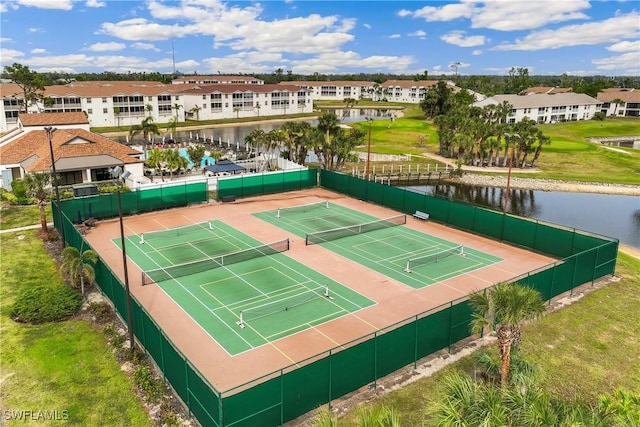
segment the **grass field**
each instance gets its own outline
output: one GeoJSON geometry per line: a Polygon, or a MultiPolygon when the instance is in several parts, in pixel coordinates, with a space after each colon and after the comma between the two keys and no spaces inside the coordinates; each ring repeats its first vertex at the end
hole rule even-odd
{"type": "MultiPolygon", "coordinates": [[[[34,205],[21,206],[19,205],[11,205],[3,203],[2,205],[0,217],[0,230],[7,230],[13,228],[31,225],[40,223],[40,214],[38,206],[34,205]]],[[[45,207],[46,218],[48,222],[53,222],[51,203],[45,207]]]]}
{"type": "MultiPolygon", "coordinates": [[[[640,364],[638,360],[640,348],[640,260],[621,253],[618,258],[617,276],[620,281],[594,291],[574,303],[525,326],[523,333],[523,356],[538,365],[542,372],[542,382],[544,387],[552,396],[570,401],[577,401],[589,404],[595,404],[599,395],[610,394],[618,387],[637,391],[640,383],[640,364]]],[[[472,356],[468,356],[428,377],[385,395],[366,405],[384,405],[394,408],[400,415],[402,427],[430,426],[424,414],[429,402],[440,399],[443,391],[442,378],[449,373],[456,370],[472,372],[472,356]]],[[[340,419],[340,427],[358,427],[356,410],[352,409],[340,419]]]]}
{"type": "MultiPolygon", "coordinates": [[[[148,426],[153,425],[129,378],[122,372],[107,343],[104,334],[83,320],[73,320],[37,325],[26,325],[13,322],[9,316],[13,302],[20,289],[42,283],[49,283],[53,286],[65,286],[62,282],[55,263],[46,251],[34,229],[19,234],[26,236],[21,240],[17,239],[18,233],[7,233],[0,235],[2,250],[2,268],[0,274],[0,333],[2,337],[1,378],[2,386],[0,396],[3,410],[68,411],[68,419],[64,425],[81,426],[117,425],[148,426]]],[[[38,426],[60,425],[62,421],[37,421],[38,426]]],[[[24,425],[24,421],[9,422],[5,425],[24,425]]]]}

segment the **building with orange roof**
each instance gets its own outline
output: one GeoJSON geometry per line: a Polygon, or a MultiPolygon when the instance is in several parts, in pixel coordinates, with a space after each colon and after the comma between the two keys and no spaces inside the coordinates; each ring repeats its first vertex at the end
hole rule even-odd
{"type": "Polygon", "coordinates": [[[52,150],[60,185],[70,185],[111,180],[109,169],[119,165],[131,173],[129,185],[144,181],[142,152],[90,131],[88,121],[84,113],[72,112],[70,113],[43,113],[21,114],[18,119],[18,132],[13,131],[0,137],[0,172],[2,176],[2,186],[6,189],[11,189],[11,180],[23,178],[27,173],[48,172],[52,171],[51,150],[52,150]],[[50,140],[46,127],[54,127],[50,140]]]}
{"type": "Polygon", "coordinates": [[[610,88],[602,91],[597,94],[597,99],[602,102],[602,110],[607,116],[622,117],[640,117],[640,90],[632,88],[610,88]]]}

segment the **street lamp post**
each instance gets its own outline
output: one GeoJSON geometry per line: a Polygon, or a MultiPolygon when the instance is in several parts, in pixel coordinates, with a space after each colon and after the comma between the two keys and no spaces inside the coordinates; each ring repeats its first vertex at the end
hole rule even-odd
{"type": "Polygon", "coordinates": [[[365,176],[368,181],[369,179],[370,165],[371,143],[371,128],[373,120],[373,118],[369,117],[366,118],[369,127],[368,130],[368,139],[367,152],[366,171],[365,176]]]}
{"type": "MultiPolygon", "coordinates": [[[[510,191],[510,183],[512,167],[513,159],[515,148],[515,146],[512,146],[511,154],[509,158],[508,176],[507,181],[506,192],[505,196],[503,212],[506,214],[507,213],[508,203],[510,191]]],[[[515,138],[520,139],[520,134],[513,134],[505,133],[505,138],[511,138],[511,137],[515,138]]]]}
{"type": "Polygon", "coordinates": [[[62,242],[63,247],[66,246],[65,236],[64,231],[64,224],[62,220],[61,207],[58,180],[57,174],[55,166],[55,162],[52,139],[53,138],[53,134],[57,129],[50,126],[48,127],[44,127],[45,132],[47,133],[50,151],[52,174],[52,176],[55,192],[58,216],[58,223],[60,227],[60,234],[62,242]]]}
{"type": "Polygon", "coordinates": [[[126,299],[127,321],[127,325],[130,345],[130,350],[133,354],[134,344],[134,334],[130,292],[128,272],[128,267],[126,251],[126,246],[124,232],[124,227],[122,211],[121,192],[121,187],[130,175],[130,172],[124,171],[119,165],[109,170],[112,177],[116,182],[118,203],[118,210],[120,230],[122,250],[123,266],[124,279],[126,299]]]}

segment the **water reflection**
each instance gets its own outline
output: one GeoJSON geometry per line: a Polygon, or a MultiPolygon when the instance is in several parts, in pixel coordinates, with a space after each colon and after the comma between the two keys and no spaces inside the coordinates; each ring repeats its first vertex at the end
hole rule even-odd
{"type": "MultiPolygon", "coordinates": [[[[585,193],[553,192],[531,190],[512,189],[509,198],[508,212],[514,214],[591,232],[619,239],[621,243],[640,248],[640,197],[632,196],[585,193]]],[[[407,187],[410,190],[490,208],[503,211],[505,189],[498,187],[483,187],[453,184],[438,184],[440,185],[407,187]]]]}

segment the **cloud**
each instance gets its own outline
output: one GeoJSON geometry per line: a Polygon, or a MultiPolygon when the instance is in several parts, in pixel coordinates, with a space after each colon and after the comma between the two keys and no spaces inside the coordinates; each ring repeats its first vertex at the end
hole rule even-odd
{"type": "Polygon", "coordinates": [[[125,49],[126,45],[122,43],[112,42],[108,42],[104,43],[95,43],[89,46],[87,50],[95,52],[117,51],[125,49]]]}
{"type": "Polygon", "coordinates": [[[554,1],[545,2],[543,7],[537,2],[503,1],[469,0],[463,0],[459,3],[446,5],[438,7],[428,6],[412,11],[404,9],[396,14],[401,17],[410,17],[422,19],[428,22],[441,21],[447,22],[463,18],[471,20],[471,28],[486,28],[503,31],[521,30],[538,28],[547,24],[579,19],[588,19],[588,16],[580,11],[590,7],[588,0],[554,1]]]}
{"type": "Polygon", "coordinates": [[[88,7],[93,8],[97,8],[106,7],[106,2],[98,0],[87,0],[85,4],[88,7]]]}
{"type": "Polygon", "coordinates": [[[635,41],[625,41],[617,43],[608,47],[607,46],[607,50],[618,52],[636,51],[640,51],[640,40],[635,41]]]}
{"type": "Polygon", "coordinates": [[[29,32],[34,33],[41,32],[41,29],[34,27],[30,27],[28,30],[29,32]]]}
{"type": "Polygon", "coordinates": [[[33,54],[41,54],[46,53],[46,49],[39,48],[35,48],[31,50],[32,55],[33,54]]]}
{"type": "Polygon", "coordinates": [[[591,60],[596,67],[597,70],[603,71],[615,71],[620,75],[629,75],[640,76],[640,51],[636,50],[637,51],[628,52],[621,55],[591,60]]]}
{"type": "Polygon", "coordinates": [[[471,47],[480,46],[485,44],[485,36],[479,35],[474,36],[464,37],[465,31],[451,31],[451,32],[440,37],[444,41],[447,43],[462,47],[471,47]]]}
{"type": "Polygon", "coordinates": [[[68,10],[72,10],[73,6],[73,0],[17,0],[16,3],[22,6],[33,7],[43,9],[53,9],[68,10]]]}
{"type": "Polygon", "coordinates": [[[479,49],[477,49],[473,51],[472,54],[473,55],[475,56],[482,55],[483,51],[479,49]]]}
{"type": "Polygon", "coordinates": [[[13,64],[14,62],[18,62],[22,61],[24,57],[24,53],[20,51],[12,49],[0,48],[0,64],[2,67],[2,69],[6,66],[13,64]]]}
{"type": "Polygon", "coordinates": [[[131,47],[140,50],[150,50],[152,51],[159,52],[162,51],[153,45],[154,44],[148,43],[143,43],[137,42],[131,44],[131,47]]]}
{"type": "Polygon", "coordinates": [[[19,8],[17,4],[5,2],[1,2],[0,5],[0,13],[5,13],[11,11],[17,10],[19,8]]]}
{"type": "Polygon", "coordinates": [[[513,43],[507,43],[496,46],[494,50],[522,50],[529,51],[547,49],[556,49],[569,46],[592,45],[612,42],[623,38],[636,37],[638,30],[638,23],[640,16],[636,11],[625,15],[621,15],[601,21],[562,27],[556,30],[545,30],[533,32],[522,39],[518,39],[513,43]]]}
{"type": "Polygon", "coordinates": [[[393,34],[388,37],[391,39],[396,39],[401,38],[401,35],[399,34],[393,34]]]}
{"type": "Polygon", "coordinates": [[[368,29],[370,29],[373,27],[369,24],[365,23],[366,24],[363,24],[364,27],[368,29]]]}
{"type": "Polygon", "coordinates": [[[406,36],[413,37],[425,38],[427,34],[425,31],[421,30],[417,30],[417,31],[410,33],[406,34],[408,35],[406,36]]]}

